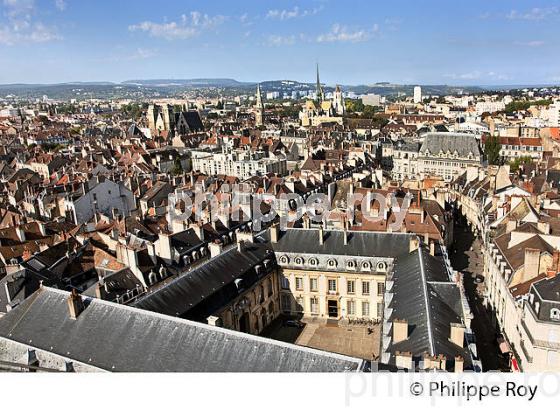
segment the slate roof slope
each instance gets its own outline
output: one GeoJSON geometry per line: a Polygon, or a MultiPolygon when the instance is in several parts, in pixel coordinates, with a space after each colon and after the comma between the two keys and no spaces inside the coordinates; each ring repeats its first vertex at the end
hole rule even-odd
{"type": "Polygon", "coordinates": [[[467,157],[471,152],[475,157],[482,155],[482,152],[475,136],[471,134],[453,133],[446,132],[442,133],[426,133],[424,141],[420,150],[423,154],[427,149],[432,155],[437,154],[441,151],[445,153],[449,152],[454,153],[456,150],[460,157],[467,157]]]}
{"type": "MultiPolygon", "coordinates": [[[[218,293],[224,288],[231,284],[238,278],[269,257],[274,260],[274,254],[266,244],[246,244],[242,252],[238,252],[236,247],[230,248],[217,257],[211,259],[199,267],[188,273],[175,279],[168,284],[152,293],[145,296],[136,303],[135,307],[173,316],[182,316],[212,295],[218,293]]],[[[226,299],[230,296],[229,292],[225,292],[221,295],[226,299]]],[[[245,287],[249,287],[251,283],[244,283],[245,287]]],[[[216,305],[214,301],[214,308],[220,308],[216,305]]],[[[234,295],[237,296],[237,290],[234,295]]]]}
{"type": "Polygon", "coordinates": [[[387,319],[392,322],[396,319],[407,319],[409,327],[409,336],[406,340],[390,345],[388,349],[392,354],[393,365],[396,351],[412,352],[413,357],[421,357],[425,352],[433,356],[442,354],[446,356],[449,364],[457,356],[463,356],[465,369],[472,368],[473,364],[467,347],[460,348],[449,340],[451,323],[462,323],[462,312],[460,291],[456,285],[449,281],[443,261],[437,257],[431,256],[424,246],[415,251],[400,257],[394,262],[393,277],[394,284],[392,289],[393,297],[389,305],[392,309],[391,316],[387,319]]]}
{"type": "MultiPolygon", "coordinates": [[[[322,246],[319,242],[319,229],[288,229],[280,233],[279,238],[277,243],[270,243],[276,253],[286,252],[290,253],[313,254],[324,254],[358,256],[372,256],[393,258],[408,252],[410,244],[410,239],[414,234],[369,232],[363,231],[348,231],[349,237],[348,244],[344,246],[343,231],[336,230],[328,230],[324,231],[324,242],[322,246]]],[[[270,239],[268,231],[262,235],[269,241],[270,239]]]]}
{"type": "Polygon", "coordinates": [[[68,292],[43,287],[19,306],[0,319],[0,337],[14,341],[107,371],[124,372],[337,372],[362,370],[364,362],[358,359],[266,339],[259,337],[141,310],[97,299],[86,299],[86,309],[75,320],[70,318],[67,305],[68,292]]]}

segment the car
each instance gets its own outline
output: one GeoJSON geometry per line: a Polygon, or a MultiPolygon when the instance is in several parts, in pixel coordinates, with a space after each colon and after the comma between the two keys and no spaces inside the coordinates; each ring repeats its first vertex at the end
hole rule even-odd
{"type": "Polygon", "coordinates": [[[303,328],[306,325],[300,321],[296,320],[287,320],[284,322],[284,326],[289,327],[303,328]]]}

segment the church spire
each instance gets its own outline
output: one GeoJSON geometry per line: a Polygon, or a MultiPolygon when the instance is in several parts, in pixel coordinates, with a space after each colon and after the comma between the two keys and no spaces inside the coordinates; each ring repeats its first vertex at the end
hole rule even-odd
{"type": "Polygon", "coordinates": [[[260,84],[257,84],[256,96],[255,113],[255,118],[256,126],[262,126],[264,122],[264,105],[262,99],[260,84]]]}
{"type": "Polygon", "coordinates": [[[320,81],[319,72],[319,67],[317,62],[316,67],[316,98],[320,103],[323,99],[323,92],[320,81]]]}

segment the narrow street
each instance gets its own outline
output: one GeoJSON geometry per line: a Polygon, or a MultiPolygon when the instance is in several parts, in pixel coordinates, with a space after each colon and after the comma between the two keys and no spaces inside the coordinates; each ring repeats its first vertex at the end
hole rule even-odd
{"type": "Polygon", "coordinates": [[[475,279],[482,276],[484,268],[484,262],[481,247],[481,241],[474,237],[463,216],[459,215],[455,218],[454,233],[454,247],[450,254],[451,263],[454,269],[463,273],[463,278],[466,294],[473,316],[471,327],[475,334],[478,354],[482,363],[483,371],[500,370],[503,366],[495,332],[490,318],[483,304],[483,298],[479,292],[484,288],[484,284],[476,284],[475,279]]]}

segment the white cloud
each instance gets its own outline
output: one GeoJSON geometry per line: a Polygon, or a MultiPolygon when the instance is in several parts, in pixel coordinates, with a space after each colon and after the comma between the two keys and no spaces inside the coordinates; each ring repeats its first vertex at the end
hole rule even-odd
{"type": "Polygon", "coordinates": [[[545,42],[541,40],[534,40],[530,41],[520,41],[514,42],[514,45],[518,46],[531,47],[539,47],[545,44],[545,42]]]}
{"type": "Polygon", "coordinates": [[[65,0],[55,0],[55,7],[60,11],[64,11],[66,8],[66,4],[65,0]]]}
{"type": "Polygon", "coordinates": [[[319,35],[316,39],[317,42],[351,42],[353,43],[366,41],[379,33],[379,27],[376,23],[371,29],[366,29],[350,30],[344,26],[335,23],[332,27],[330,32],[323,34],[319,35]]]}
{"type": "Polygon", "coordinates": [[[266,45],[273,46],[281,46],[292,45],[296,42],[296,37],[293,35],[287,36],[273,35],[269,35],[266,42],[266,45]]]}
{"type": "Polygon", "coordinates": [[[470,72],[455,74],[447,74],[443,76],[456,80],[508,80],[512,78],[508,75],[497,73],[493,71],[484,72],[479,70],[470,71],[470,72]]]}
{"type": "Polygon", "coordinates": [[[55,27],[49,27],[39,21],[35,21],[34,15],[35,11],[35,4],[34,0],[3,0],[3,4],[5,9],[4,15],[8,18],[0,27],[0,44],[11,46],[24,43],[42,43],[62,39],[62,37],[57,31],[55,27]]]}
{"type": "Polygon", "coordinates": [[[540,8],[536,7],[524,12],[519,12],[516,10],[511,10],[506,16],[506,18],[514,20],[519,19],[533,21],[538,21],[546,19],[552,17],[560,15],[560,10],[558,7],[554,7],[540,8]]]}
{"type": "Polygon", "coordinates": [[[268,10],[268,11],[265,17],[269,19],[287,20],[296,18],[300,18],[309,16],[314,15],[320,12],[323,8],[322,6],[317,8],[301,10],[298,6],[293,7],[295,8],[289,10],[285,9],[284,10],[274,9],[268,10]]]}
{"type": "Polygon", "coordinates": [[[183,14],[178,22],[171,22],[157,23],[149,21],[145,21],[128,27],[130,31],[140,31],[149,33],[149,36],[163,38],[167,40],[186,39],[194,37],[206,30],[212,29],[222,24],[227,18],[221,15],[211,16],[193,10],[189,15],[183,14]]]}

